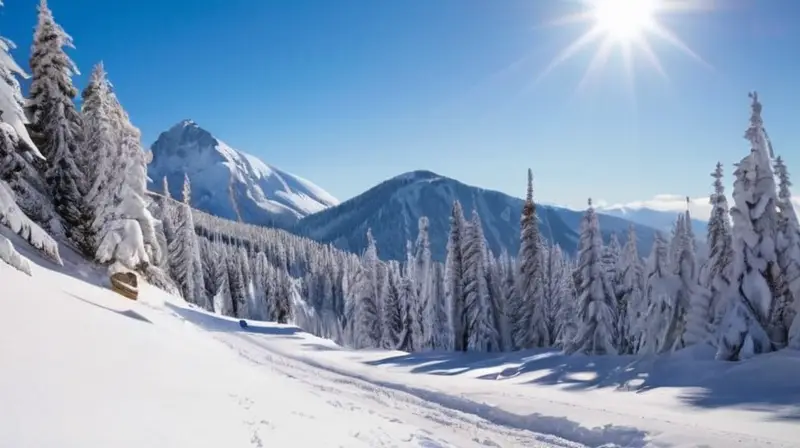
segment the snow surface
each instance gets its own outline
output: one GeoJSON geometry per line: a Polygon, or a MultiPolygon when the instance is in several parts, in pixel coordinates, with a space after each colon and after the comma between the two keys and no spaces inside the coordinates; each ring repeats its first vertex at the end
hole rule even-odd
{"type": "Polygon", "coordinates": [[[233,182],[235,200],[244,221],[253,224],[290,224],[303,217],[338,204],[338,200],[324,190],[309,181],[266,164],[257,157],[232,148],[190,120],[183,120],[161,135],[152,146],[153,161],[148,168],[152,191],[162,193],[161,183],[164,177],[168,178],[172,197],[180,200],[180,188],[185,172],[191,181],[193,194],[191,206],[221,217],[238,220],[227,186],[233,182]]]}
{"type": "MultiPolygon", "coordinates": [[[[350,351],[288,325],[252,322],[243,330],[235,320],[209,314],[144,284],[138,301],[129,301],[101,286],[105,275],[62,247],[63,267],[50,264],[32,251],[25,254],[32,262],[32,278],[0,262],[0,283],[3,287],[0,321],[0,446],[27,447],[313,447],[360,447],[405,446],[432,447],[615,447],[671,446],[748,447],[800,447],[800,385],[800,352],[775,353],[737,364],[694,360],[694,352],[684,351],[667,358],[652,358],[564,356],[550,351],[503,354],[406,353],[379,351],[350,351]]],[[[23,251],[27,248],[18,237],[13,243],[23,251]]]]}

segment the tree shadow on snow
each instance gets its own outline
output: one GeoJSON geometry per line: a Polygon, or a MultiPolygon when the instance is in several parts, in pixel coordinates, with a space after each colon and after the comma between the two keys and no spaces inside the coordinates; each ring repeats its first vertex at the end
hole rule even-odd
{"type": "Polygon", "coordinates": [[[82,302],[96,307],[113,313],[119,315],[135,320],[147,323],[152,324],[152,322],[144,316],[135,311],[130,309],[122,311],[107,307],[103,305],[87,300],[72,293],[67,291],[64,291],[66,295],[70,296],[82,302]]]}
{"type": "Polygon", "coordinates": [[[278,326],[278,324],[268,325],[260,325],[248,320],[248,325],[245,329],[241,327],[238,320],[233,320],[219,316],[189,308],[182,307],[166,302],[165,306],[179,316],[187,321],[197,325],[208,331],[215,332],[227,332],[250,333],[269,335],[295,339],[303,339],[296,334],[303,332],[299,328],[291,326],[278,326]]]}
{"type": "Polygon", "coordinates": [[[800,353],[786,350],[741,362],[725,362],[713,360],[714,348],[707,346],[696,346],[677,353],[655,356],[605,356],[569,355],[553,350],[532,350],[510,353],[450,353],[434,352],[406,354],[364,362],[370,366],[393,365],[407,368],[412,374],[461,375],[483,369],[476,378],[487,380],[502,380],[520,377],[527,384],[558,386],[564,390],[575,391],[602,388],[641,393],[660,388],[677,388],[688,389],[679,398],[688,405],[705,408],[740,407],[772,414],[772,418],[784,420],[800,420],[800,384],[796,380],[800,375],[800,353]]]}

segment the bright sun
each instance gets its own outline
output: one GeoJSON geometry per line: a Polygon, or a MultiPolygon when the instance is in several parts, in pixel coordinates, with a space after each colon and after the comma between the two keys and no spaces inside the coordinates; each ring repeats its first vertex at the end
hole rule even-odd
{"type": "Polygon", "coordinates": [[[650,30],[655,24],[654,20],[657,4],[654,0],[596,0],[592,7],[592,14],[597,27],[610,38],[620,42],[628,42],[641,38],[643,32],[650,30]]]}
{"type": "Polygon", "coordinates": [[[585,32],[560,52],[538,77],[539,80],[556,67],[592,44],[597,44],[596,50],[578,87],[580,88],[602,67],[608,62],[610,54],[616,50],[621,52],[623,64],[630,82],[633,78],[634,65],[633,61],[635,53],[642,54],[663,77],[668,77],[650,40],[657,39],[672,46],[708,68],[707,63],[699,56],[676,35],[659,21],[660,16],[682,12],[706,10],[711,9],[711,0],[575,0],[580,11],[559,18],[553,24],[586,23],[588,27],[585,32]]]}

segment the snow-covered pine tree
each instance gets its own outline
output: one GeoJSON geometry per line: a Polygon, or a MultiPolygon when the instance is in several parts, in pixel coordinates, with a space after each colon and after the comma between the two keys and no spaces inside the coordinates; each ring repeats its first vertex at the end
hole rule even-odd
{"type": "Polygon", "coordinates": [[[705,292],[697,282],[695,274],[697,270],[696,265],[696,256],[694,238],[691,228],[691,217],[688,210],[688,197],[687,199],[687,210],[683,218],[683,224],[679,228],[680,233],[676,235],[680,242],[674,263],[675,267],[674,275],[677,280],[677,287],[672,298],[670,312],[668,316],[668,322],[664,350],[678,350],[684,348],[687,344],[700,342],[705,335],[692,326],[691,331],[687,333],[687,324],[688,320],[697,321],[702,320],[702,316],[690,316],[690,307],[699,314],[702,313],[700,304],[706,301],[705,292]]]}
{"type": "Polygon", "coordinates": [[[116,155],[116,140],[110,114],[109,86],[106,73],[102,63],[97,63],[94,68],[87,85],[82,93],[81,113],[83,118],[82,123],[82,146],[80,151],[81,163],[88,188],[86,193],[84,207],[86,226],[84,230],[87,248],[92,254],[97,250],[95,235],[99,229],[92,225],[98,217],[106,212],[107,200],[108,196],[105,191],[111,181],[110,177],[117,175],[109,165],[115,163],[113,159],[116,155]]]}
{"type": "MultiPolygon", "coordinates": [[[[774,341],[778,347],[784,346],[790,342],[790,330],[800,304],[800,225],[792,201],[790,189],[792,185],[787,168],[780,155],[775,161],[775,173],[779,180],[778,189],[778,238],[776,242],[777,252],[777,259],[783,275],[782,280],[782,293],[777,302],[772,308],[770,319],[775,328],[776,340],[774,341]]],[[[800,348],[800,340],[796,340],[792,345],[800,348]]],[[[791,336],[800,337],[799,333],[791,336]]]]}
{"type": "Polygon", "coordinates": [[[500,272],[500,292],[505,307],[504,311],[505,319],[505,328],[499,335],[503,347],[507,350],[513,350],[514,346],[512,335],[511,308],[512,304],[516,303],[516,266],[513,259],[509,255],[504,248],[498,261],[498,268],[500,272]]]}
{"type": "Polygon", "coordinates": [[[435,350],[448,351],[452,350],[452,341],[453,339],[450,324],[449,309],[446,302],[445,287],[445,273],[444,264],[436,262],[432,264],[432,289],[430,297],[433,304],[433,311],[434,319],[429,336],[429,344],[431,348],[435,350]]]}
{"type": "Polygon", "coordinates": [[[602,354],[617,354],[617,348],[615,344],[616,300],[610,284],[605,274],[602,258],[602,238],[596,213],[589,198],[588,207],[582,221],[579,246],[579,268],[581,272],[581,284],[577,286],[579,305],[578,312],[579,320],[577,332],[575,337],[567,349],[569,353],[602,354]]]}
{"type": "Polygon", "coordinates": [[[484,245],[484,256],[486,267],[484,275],[486,279],[487,289],[489,291],[490,305],[493,311],[493,320],[492,324],[498,336],[498,344],[497,351],[508,351],[512,350],[513,346],[510,339],[510,327],[508,323],[507,306],[503,292],[503,282],[502,269],[499,262],[488,248],[488,245],[484,245]]]}
{"type": "MultiPolygon", "coordinates": [[[[226,260],[226,265],[228,273],[228,279],[230,291],[233,316],[241,319],[248,318],[246,314],[247,310],[247,293],[243,275],[237,255],[239,247],[233,246],[228,249],[228,256],[226,260]]],[[[182,206],[188,208],[184,203],[182,206]]]]}
{"type": "Polygon", "coordinates": [[[445,287],[446,301],[450,308],[450,317],[453,336],[453,350],[458,351],[466,351],[467,346],[465,309],[463,287],[464,264],[463,255],[463,243],[465,228],[465,220],[461,204],[456,200],[453,205],[450,221],[450,230],[447,245],[447,252],[445,264],[445,287]]]}
{"type": "Polygon", "coordinates": [[[685,214],[679,214],[674,225],[673,225],[671,238],[669,244],[669,250],[668,254],[669,260],[674,270],[677,269],[677,263],[683,242],[682,243],[682,238],[685,228],[685,214]]]}
{"type": "MultiPolygon", "coordinates": [[[[0,83],[0,145],[0,223],[8,227],[46,255],[56,263],[61,264],[57,243],[45,232],[30,220],[18,207],[16,194],[11,187],[24,181],[25,169],[34,158],[41,159],[41,155],[24,128],[25,118],[21,106],[22,97],[15,76],[24,74],[7,51],[14,46],[10,41],[0,37],[0,74],[4,78],[0,83]]],[[[0,235],[0,259],[23,272],[31,275],[30,262],[14,249],[11,241],[0,235]]]]}
{"type": "Polygon", "coordinates": [[[638,252],[638,243],[635,228],[632,224],[629,228],[627,240],[620,257],[620,270],[622,278],[618,292],[622,294],[623,299],[618,304],[618,317],[617,321],[618,347],[620,354],[632,354],[638,350],[639,342],[635,329],[640,327],[640,323],[647,311],[644,297],[645,283],[645,277],[644,266],[638,252]]]}
{"type": "Polygon", "coordinates": [[[195,271],[197,264],[195,260],[197,239],[194,229],[193,217],[190,208],[184,204],[179,204],[177,208],[177,225],[175,238],[169,245],[170,274],[180,288],[183,298],[188,302],[200,305],[197,301],[198,292],[195,271]]]}
{"type": "Polygon", "coordinates": [[[416,339],[420,341],[420,345],[416,349],[421,350],[429,350],[433,348],[433,341],[442,335],[432,335],[433,329],[436,325],[437,311],[437,303],[432,299],[433,286],[431,253],[428,232],[429,222],[427,217],[421,216],[418,222],[418,235],[414,250],[414,278],[416,291],[418,314],[421,318],[419,329],[420,331],[416,339]]]}
{"type": "Polygon", "coordinates": [[[410,274],[410,264],[407,262],[404,272],[400,281],[400,301],[403,311],[402,315],[403,329],[398,346],[398,350],[409,352],[415,351],[416,346],[419,342],[414,340],[414,333],[411,329],[417,325],[414,320],[418,317],[414,311],[416,307],[415,302],[415,291],[414,282],[410,274]]]}
{"type": "Polygon", "coordinates": [[[557,245],[551,245],[546,250],[544,268],[544,291],[545,301],[548,305],[547,324],[549,339],[553,345],[560,340],[564,341],[564,335],[570,332],[574,336],[574,297],[570,297],[569,289],[569,282],[571,282],[571,271],[566,263],[561,248],[557,245]],[[566,307],[566,313],[561,309],[566,307]]]}
{"type": "Polygon", "coordinates": [[[712,209],[707,229],[706,243],[709,249],[709,256],[700,282],[710,293],[709,301],[708,332],[710,336],[715,335],[722,317],[728,306],[728,293],[732,279],[733,253],[730,218],[727,199],[724,191],[722,163],[717,163],[715,171],[711,175],[714,179],[714,192],[709,196],[712,209]]]}
{"type": "Polygon", "coordinates": [[[368,245],[362,257],[361,264],[358,270],[353,288],[354,312],[353,323],[353,344],[355,348],[376,348],[380,346],[382,338],[381,325],[381,317],[378,305],[378,297],[379,291],[377,283],[377,276],[378,260],[376,243],[369,228],[367,234],[368,245]]]}
{"type": "Polygon", "coordinates": [[[717,355],[718,359],[735,360],[748,358],[758,354],[773,351],[775,347],[773,341],[779,339],[777,322],[771,321],[773,307],[779,304],[781,275],[775,244],[778,230],[777,193],[771,162],[771,156],[764,133],[761,114],[762,106],[756,93],[751,93],[751,112],[750,125],[745,135],[751,145],[751,151],[737,166],[733,191],[734,207],[730,210],[733,219],[732,236],[734,255],[731,305],[722,321],[717,355]]]}
{"type": "Polygon", "coordinates": [[[390,261],[387,266],[387,275],[384,277],[382,289],[383,304],[382,315],[382,334],[381,347],[388,350],[396,350],[403,332],[403,312],[401,300],[400,285],[400,265],[395,261],[390,261]]]}
{"type": "Polygon", "coordinates": [[[45,0],[41,0],[38,10],[38,22],[35,30],[30,59],[32,77],[29,103],[32,116],[32,127],[34,131],[34,141],[47,159],[44,175],[56,211],[63,221],[67,236],[81,248],[85,248],[86,244],[80,230],[82,225],[89,225],[84,222],[84,196],[88,190],[81,167],[80,149],[82,132],[81,117],[73,102],[78,92],[72,82],[72,76],[78,73],[76,66],[64,51],[65,47],[73,48],[72,39],[56,22],[45,0]]]}
{"type": "MultiPolygon", "coordinates": [[[[114,93],[109,91],[109,115],[116,139],[116,155],[102,167],[112,171],[104,177],[108,180],[104,193],[98,193],[95,201],[102,204],[92,224],[97,236],[98,245],[95,257],[100,263],[109,263],[122,269],[135,269],[143,271],[150,265],[161,265],[166,253],[159,243],[156,233],[154,220],[147,206],[146,194],[147,174],[147,157],[141,146],[141,135],[139,130],[133,126],[114,93]]],[[[191,218],[191,210],[188,214],[191,218]]]]}
{"type": "Polygon", "coordinates": [[[473,210],[471,220],[466,230],[463,245],[464,269],[464,287],[467,342],[467,350],[485,352],[498,351],[500,347],[498,335],[494,326],[494,311],[486,280],[485,239],[478,211],[473,210]]]}
{"type": "Polygon", "coordinates": [[[527,194],[520,220],[520,247],[517,259],[518,276],[517,297],[516,303],[511,304],[510,310],[513,342],[517,349],[524,349],[538,347],[545,347],[550,345],[549,334],[546,321],[546,298],[544,294],[543,261],[543,246],[536,215],[535,204],[533,200],[533,178],[532,171],[528,169],[528,179],[527,194]]]}

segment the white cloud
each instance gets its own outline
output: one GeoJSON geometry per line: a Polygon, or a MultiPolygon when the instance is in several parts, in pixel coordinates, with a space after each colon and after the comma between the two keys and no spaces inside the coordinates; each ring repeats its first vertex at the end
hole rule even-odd
{"type": "MultiPolygon", "coordinates": [[[[659,194],[650,199],[646,200],[629,202],[630,203],[608,205],[607,201],[598,201],[598,208],[607,210],[620,209],[636,210],[644,208],[661,211],[678,212],[685,211],[687,206],[686,196],[682,196],[673,194],[659,194]]],[[[712,207],[709,201],[709,196],[689,199],[689,209],[692,215],[702,220],[707,220],[710,215],[712,207]]],[[[797,209],[800,209],[800,196],[793,196],[792,201],[797,209]]],[[[733,205],[732,198],[728,197],[729,206],[733,205]]]]}

